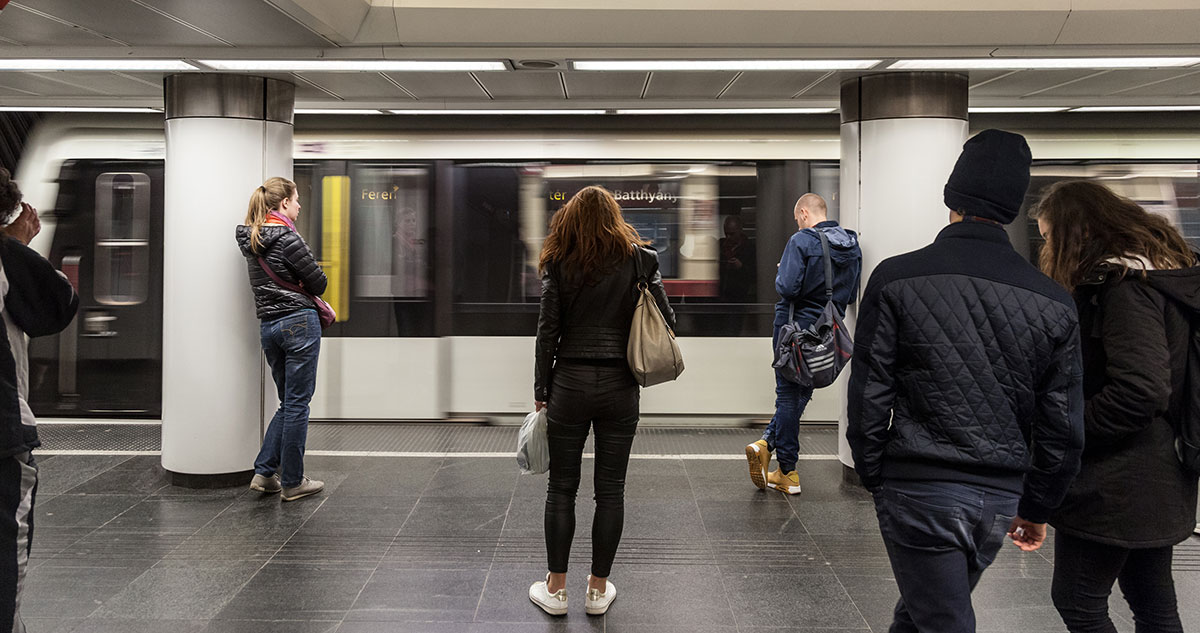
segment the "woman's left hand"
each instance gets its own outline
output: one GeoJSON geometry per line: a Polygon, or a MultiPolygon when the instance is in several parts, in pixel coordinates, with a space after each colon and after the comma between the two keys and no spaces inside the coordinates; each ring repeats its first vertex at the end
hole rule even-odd
{"type": "Polygon", "coordinates": [[[535,401],[535,412],[544,410],[547,406],[547,403],[543,401],[535,401]]]}

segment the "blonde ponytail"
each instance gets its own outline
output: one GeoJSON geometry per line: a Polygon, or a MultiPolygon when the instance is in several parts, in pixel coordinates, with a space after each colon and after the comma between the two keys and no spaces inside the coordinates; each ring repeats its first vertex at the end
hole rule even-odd
{"type": "Polygon", "coordinates": [[[250,235],[251,248],[255,253],[259,253],[262,247],[260,231],[269,213],[274,210],[278,210],[283,201],[290,198],[295,194],[296,186],[294,182],[280,177],[274,177],[269,179],[256,189],[251,196],[244,224],[250,228],[250,235]]]}

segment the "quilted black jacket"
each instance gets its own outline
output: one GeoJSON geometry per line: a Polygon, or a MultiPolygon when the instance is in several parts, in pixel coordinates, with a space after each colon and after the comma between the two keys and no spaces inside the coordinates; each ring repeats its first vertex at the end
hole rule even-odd
{"type": "MultiPolygon", "coordinates": [[[[635,284],[636,266],[633,257],[629,257],[611,272],[590,283],[573,282],[563,278],[557,264],[551,263],[542,274],[542,288],[536,345],[534,399],[543,402],[547,401],[553,366],[557,359],[624,359],[634,312],[639,294],[635,284]]],[[[637,248],[635,256],[641,257],[643,270],[649,279],[649,288],[670,327],[675,328],[675,318],[663,285],[656,252],[646,248],[637,248]]]]}
{"type": "Polygon", "coordinates": [[[236,229],[236,240],[247,263],[251,287],[254,295],[257,317],[262,320],[270,320],[282,317],[302,309],[315,309],[315,304],[307,296],[283,288],[274,283],[257,262],[261,255],[281,279],[301,286],[314,295],[321,295],[326,289],[327,279],[308,246],[298,233],[285,226],[277,225],[265,225],[259,230],[263,253],[257,254],[252,251],[250,244],[250,228],[240,224],[236,229]]]}
{"type": "Polygon", "coordinates": [[[1181,270],[1148,272],[1144,281],[1138,272],[1122,278],[1116,270],[1103,270],[1075,291],[1082,331],[1085,407],[1085,445],[1081,470],[1063,502],[1049,522],[1058,530],[1086,540],[1127,548],[1166,547],[1188,538],[1194,529],[1197,497],[1197,475],[1184,470],[1174,451],[1175,433],[1171,420],[1177,418],[1187,384],[1184,374],[1192,320],[1200,316],[1200,266],[1181,270]]]}
{"type": "Polygon", "coordinates": [[[1066,291],[1040,273],[1013,249],[1002,226],[971,220],[947,226],[929,247],[883,261],[871,275],[860,309],[848,398],[848,437],[860,479],[869,489],[887,478],[966,482],[1005,489],[1022,495],[1018,513],[1027,520],[1044,523],[1058,505],[1077,472],[1083,443],[1083,405],[1078,321],[1074,303],[1066,291]]]}

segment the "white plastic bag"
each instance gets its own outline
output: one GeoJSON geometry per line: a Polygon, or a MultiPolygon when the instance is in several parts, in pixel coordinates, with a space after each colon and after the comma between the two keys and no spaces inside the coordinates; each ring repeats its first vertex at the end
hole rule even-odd
{"type": "Polygon", "coordinates": [[[522,474],[542,474],[547,472],[549,468],[549,456],[546,409],[540,410],[527,415],[518,433],[517,454],[517,462],[522,474]]]}

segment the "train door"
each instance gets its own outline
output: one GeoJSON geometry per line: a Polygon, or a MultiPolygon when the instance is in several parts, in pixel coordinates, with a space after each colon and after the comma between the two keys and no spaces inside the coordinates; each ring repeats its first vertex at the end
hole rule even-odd
{"type": "Polygon", "coordinates": [[[156,417],[161,416],[163,219],[163,173],[162,162],[85,160],[64,162],[59,179],[59,193],[52,214],[57,221],[49,255],[52,263],[66,273],[80,294],[80,306],[76,319],[59,335],[32,340],[30,347],[30,404],[38,416],[87,416],[156,417]]]}

